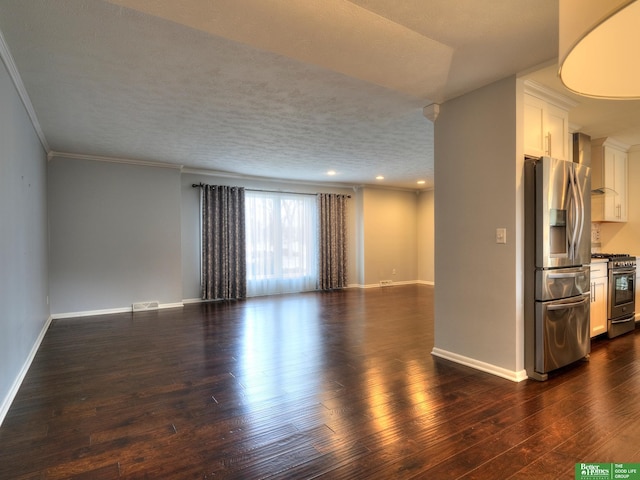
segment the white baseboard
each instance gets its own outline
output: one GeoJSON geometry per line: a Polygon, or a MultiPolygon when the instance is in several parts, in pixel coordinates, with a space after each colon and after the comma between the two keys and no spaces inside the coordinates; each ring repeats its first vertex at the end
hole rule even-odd
{"type": "Polygon", "coordinates": [[[188,304],[201,303],[205,301],[201,298],[193,298],[189,299],[183,299],[182,302],[184,304],[188,304]]]}
{"type": "Polygon", "coordinates": [[[526,370],[517,371],[513,371],[468,357],[434,347],[431,353],[433,355],[442,358],[488,373],[501,377],[514,382],[519,382],[527,379],[526,370]]]}
{"type": "MultiPolygon", "coordinates": [[[[53,314],[52,317],[54,320],[78,317],[94,316],[99,315],[123,313],[132,313],[132,306],[127,307],[121,307],[117,308],[83,311],[72,312],[53,314]]],[[[175,308],[184,307],[183,301],[174,303],[160,304],[158,309],[175,308]]]]}
{"type": "Polygon", "coordinates": [[[184,302],[177,302],[173,303],[161,304],[159,306],[159,310],[160,309],[178,308],[182,308],[184,306],[184,302]]]}
{"type": "Polygon", "coordinates": [[[18,391],[34,359],[41,344],[52,321],[52,316],[49,316],[42,328],[30,352],[19,373],[7,394],[0,405],[0,426],[1,426],[18,391]]]}
{"type": "Polygon", "coordinates": [[[370,284],[349,284],[346,288],[358,288],[362,289],[377,288],[386,288],[394,286],[403,285],[410,285],[419,284],[424,285],[435,286],[435,283],[431,281],[417,280],[412,280],[410,281],[395,281],[390,284],[382,286],[378,283],[370,284]]]}
{"type": "Polygon", "coordinates": [[[54,314],[52,316],[53,320],[79,317],[84,317],[97,315],[101,315],[121,313],[131,312],[132,311],[131,307],[123,307],[121,308],[116,308],[95,310],[70,312],[54,314]]]}

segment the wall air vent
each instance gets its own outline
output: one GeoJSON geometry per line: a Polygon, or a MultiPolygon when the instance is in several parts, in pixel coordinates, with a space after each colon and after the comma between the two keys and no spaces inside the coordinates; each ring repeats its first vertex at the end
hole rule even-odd
{"type": "Polygon", "coordinates": [[[135,312],[151,310],[155,310],[159,308],[159,302],[157,301],[151,301],[149,302],[143,302],[133,303],[132,306],[132,311],[135,312]]]}

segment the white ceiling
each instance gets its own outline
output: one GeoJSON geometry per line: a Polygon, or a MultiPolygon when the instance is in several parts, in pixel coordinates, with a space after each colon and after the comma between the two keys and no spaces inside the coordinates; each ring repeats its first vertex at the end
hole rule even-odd
{"type": "MultiPolygon", "coordinates": [[[[242,176],[262,176],[298,181],[342,183],[350,185],[376,184],[375,175],[384,175],[383,185],[405,188],[426,188],[415,183],[420,178],[433,185],[433,124],[423,116],[422,109],[555,58],[557,54],[557,0],[402,0],[180,0],[0,0],[0,29],[23,82],[51,152],[176,164],[242,176]],[[338,173],[332,178],[325,174],[331,169],[338,173]]],[[[629,126],[629,119],[612,116],[611,129],[629,126]]]]}

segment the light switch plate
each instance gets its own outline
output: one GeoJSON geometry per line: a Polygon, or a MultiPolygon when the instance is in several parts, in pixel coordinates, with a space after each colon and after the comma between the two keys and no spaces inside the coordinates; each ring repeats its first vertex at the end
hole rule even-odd
{"type": "Polygon", "coordinates": [[[506,244],[506,228],[497,228],[496,231],[496,243],[499,244],[506,244]]]}

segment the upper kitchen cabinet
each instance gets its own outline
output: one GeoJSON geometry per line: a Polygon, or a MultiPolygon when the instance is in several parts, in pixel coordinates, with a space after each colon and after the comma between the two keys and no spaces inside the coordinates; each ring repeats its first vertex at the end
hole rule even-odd
{"type": "Polygon", "coordinates": [[[626,222],[628,206],[627,173],[627,153],[629,146],[610,138],[592,139],[592,183],[592,221],[619,222],[626,222]]]}
{"type": "Polygon", "coordinates": [[[569,109],[576,105],[573,101],[530,80],[525,80],[524,85],[524,154],[535,157],[548,156],[559,159],[568,160],[572,159],[572,142],[569,133],[569,109]]]}

